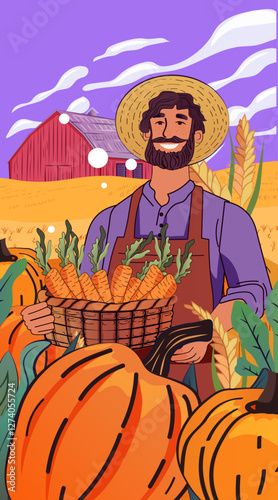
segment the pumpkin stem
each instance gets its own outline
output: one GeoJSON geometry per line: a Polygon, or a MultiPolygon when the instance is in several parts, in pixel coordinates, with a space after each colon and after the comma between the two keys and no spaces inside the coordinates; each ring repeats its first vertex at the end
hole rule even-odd
{"type": "Polygon", "coordinates": [[[146,368],[153,373],[167,378],[170,366],[170,360],[175,351],[186,344],[198,341],[204,341],[208,342],[212,339],[213,323],[211,320],[207,319],[199,322],[184,324],[169,328],[159,335],[150,353],[144,358],[143,363],[146,368]]]}
{"type": "Polygon", "coordinates": [[[269,371],[266,386],[262,393],[257,401],[252,401],[246,405],[246,410],[252,413],[263,413],[274,414],[278,415],[278,373],[276,373],[269,371]]]}
{"type": "Polygon", "coordinates": [[[16,256],[11,254],[9,250],[6,245],[5,239],[1,239],[0,242],[0,262],[13,262],[17,260],[19,258],[16,256]]]}

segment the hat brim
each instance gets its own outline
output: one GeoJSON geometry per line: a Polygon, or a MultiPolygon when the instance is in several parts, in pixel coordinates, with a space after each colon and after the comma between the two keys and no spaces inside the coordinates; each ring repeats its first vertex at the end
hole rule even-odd
{"type": "Polygon", "coordinates": [[[196,79],[179,75],[165,75],[146,80],[131,89],[123,98],[118,107],[116,115],[116,127],[119,137],[128,150],[140,159],[145,160],[145,155],[146,143],[139,128],[143,113],[148,109],[149,101],[153,98],[157,96],[163,91],[172,91],[180,93],[188,93],[192,95],[195,103],[199,105],[202,113],[206,119],[205,124],[205,132],[201,143],[195,143],[195,149],[193,157],[190,164],[194,164],[203,160],[215,152],[223,142],[228,132],[229,122],[229,117],[227,108],[221,97],[208,85],[196,79]]]}

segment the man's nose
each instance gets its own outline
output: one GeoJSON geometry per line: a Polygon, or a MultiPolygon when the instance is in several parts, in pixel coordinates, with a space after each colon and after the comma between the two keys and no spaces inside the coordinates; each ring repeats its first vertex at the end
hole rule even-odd
{"type": "Polygon", "coordinates": [[[169,121],[165,120],[165,126],[163,131],[163,135],[165,138],[169,138],[173,137],[174,133],[172,124],[169,121]]]}

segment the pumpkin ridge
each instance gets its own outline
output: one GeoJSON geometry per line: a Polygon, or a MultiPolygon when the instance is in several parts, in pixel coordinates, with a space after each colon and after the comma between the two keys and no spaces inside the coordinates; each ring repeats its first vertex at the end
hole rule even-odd
{"type": "Polygon", "coordinates": [[[138,387],[138,380],[139,376],[138,372],[135,372],[134,377],[132,392],[130,401],[123,421],[121,425],[122,428],[124,429],[126,426],[130,417],[133,407],[135,403],[136,396],[138,387]]]}
{"type": "Polygon", "coordinates": [[[210,497],[207,490],[204,477],[204,469],[203,465],[204,458],[205,446],[203,446],[200,451],[199,462],[198,470],[199,474],[200,485],[203,493],[205,497],[205,500],[210,500],[210,497]]]}
{"type": "Polygon", "coordinates": [[[31,414],[27,424],[25,436],[27,437],[28,435],[30,425],[34,415],[38,408],[42,403],[44,400],[44,398],[41,399],[41,400],[35,407],[31,414]]]}
{"type": "Polygon", "coordinates": [[[24,322],[24,320],[23,319],[19,321],[12,331],[9,337],[8,344],[11,345],[11,349],[13,347],[12,342],[13,337],[17,330],[24,322]]]}
{"type": "MultiPolygon", "coordinates": [[[[151,489],[154,485],[160,474],[161,473],[164,466],[166,462],[166,460],[164,459],[162,459],[158,467],[149,484],[148,483],[148,488],[151,489]]],[[[145,498],[143,496],[143,498],[142,500],[145,498]]]]}
{"type": "Polygon", "coordinates": [[[261,493],[262,493],[265,482],[266,476],[266,469],[263,469],[261,472],[261,477],[260,484],[258,490],[257,495],[261,495],[261,493]]]}
{"type": "Polygon", "coordinates": [[[218,495],[217,497],[214,481],[214,467],[217,455],[218,452],[225,438],[230,431],[237,422],[243,418],[250,415],[247,411],[246,413],[242,414],[233,421],[228,427],[222,435],[217,444],[213,453],[211,460],[209,474],[209,481],[211,492],[212,492],[213,500],[218,500],[218,495]]]}
{"type": "Polygon", "coordinates": [[[79,500],[84,500],[96,485],[99,481],[107,469],[112,460],[119,445],[122,437],[122,433],[118,433],[117,437],[109,455],[105,463],[96,477],[85,491],[78,499],[79,500]]]}
{"type": "MultiPolygon", "coordinates": [[[[210,416],[214,413],[214,411],[228,402],[239,400],[243,400],[243,397],[240,397],[236,398],[232,398],[228,400],[222,401],[219,404],[212,408],[202,421],[187,438],[183,446],[182,453],[179,461],[181,469],[184,470],[184,466],[186,451],[187,448],[190,440],[199,430],[206,422],[210,416]]],[[[181,431],[179,439],[178,446],[180,445],[180,440],[187,422],[186,421],[181,431]]],[[[207,401],[210,399],[209,397],[207,401]]]]}
{"type": "Polygon", "coordinates": [[[58,430],[52,443],[51,446],[47,462],[46,471],[47,474],[50,474],[51,470],[51,468],[55,452],[64,429],[68,421],[68,418],[64,418],[58,429],[58,430]]]}
{"type": "Polygon", "coordinates": [[[168,433],[167,438],[170,439],[172,438],[174,428],[175,418],[175,408],[174,404],[173,393],[169,384],[166,386],[170,405],[170,420],[168,433]]]}
{"type": "Polygon", "coordinates": [[[165,492],[165,494],[166,496],[169,492],[175,480],[175,477],[173,477],[171,481],[169,486],[165,492]]]}
{"type": "Polygon", "coordinates": [[[233,413],[239,410],[236,408],[224,415],[214,426],[211,430],[206,440],[206,441],[210,441],[212,437],[212,436],[221,423],[228,417],[233,413]]]}
{"type": "Polygon", "coordinates": [[[87,358],[81,358],[80,360],[73,364],[68,368],[61,374],[61,378],[64,378],[71,372],[76,368],[79,367],[86,362],[93,359],[97,359],[96,358],[101,356],[112,352],[112,349],[110,348],[102,351],[98,351],[98,352],[86,357],[87,358]]]}
{"type": "Polygon", "coordinates": [[[117,371],[122,369],[126,366],[123,362],[122,364],[117,365],[104,372],[88,384],[82,392],[78,398],[80,402],[81,401],[82,401],[92,388],[97,384],[117,371]]]}

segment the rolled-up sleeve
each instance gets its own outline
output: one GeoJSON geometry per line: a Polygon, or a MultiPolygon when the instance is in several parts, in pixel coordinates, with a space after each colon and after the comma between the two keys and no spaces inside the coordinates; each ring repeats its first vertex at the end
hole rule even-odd
{"type": "Polygon", "coordinates": [[[220,239],[220,253],[225,273],[227,278],[228,288],[226,294],[220,301],[221,303],[233,300],[240,299],[247,303],[260,318],[264,313],[266,297],[270,291],[271,287],[264,260],[255,225],[252,219],[246,211],[238,206],[228,202],[225,202],[220,239]]]}

